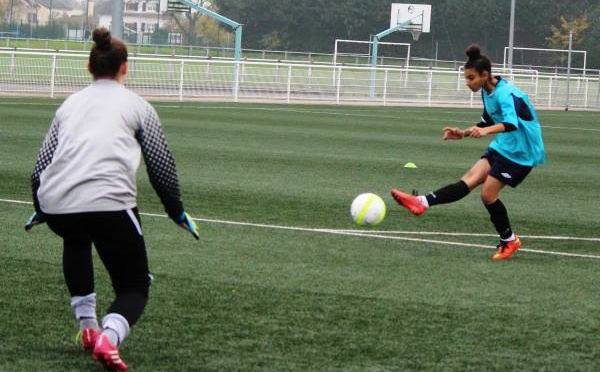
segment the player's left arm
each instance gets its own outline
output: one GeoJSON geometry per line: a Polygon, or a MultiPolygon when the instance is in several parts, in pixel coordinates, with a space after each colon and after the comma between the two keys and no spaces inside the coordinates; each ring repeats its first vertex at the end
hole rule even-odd
{"type": "Polygon", "coordinates": [[[168,146],[156,111],[149,105],[147,106],[141,126],[136,133],[136,138],[140,144],[150,182],[158,195],[167,213],[171,219],[177,221],[184,211],[180,196],[180,188],[174,158],[168,146]]]}
{"type": "Polygon", "coordinates": [[[136,133],[136,138],[140,144],[150,182],[158,195],[167,213],[172,220],[180,226],[190,232],[197,241],[199,238],[199,229],[196,223],[189,214],[185,212],[181,199],[179,183],[174,158],[168,146],[156,111],[148,104],[140,129],[136,133]]]}

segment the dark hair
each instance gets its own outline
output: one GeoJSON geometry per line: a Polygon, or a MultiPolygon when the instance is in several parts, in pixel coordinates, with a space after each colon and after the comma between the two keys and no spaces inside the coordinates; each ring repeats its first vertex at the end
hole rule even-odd
{"type": "Polygon", "coordinates": [[[94,77],[115,77],[118,73],[120,67],[122,63],[127,61],[128,54],[126,46],[123,41],[112,37],[109,31],[105,28],[97,28],[93,30],[92,38],[95,43],[91,50],[89,60],[90,71],[94,77]]]}
{"type": "Polygon", "coordinates": [[[464,66],[465,69],[469,68],[473,68],[480,74],[486,71],[491,74],[491,63],[490,59],[486,56],[481,54],[480,46],[476,44],[472,44],[467,48],[466,53],[468,59],[464,66]]]}

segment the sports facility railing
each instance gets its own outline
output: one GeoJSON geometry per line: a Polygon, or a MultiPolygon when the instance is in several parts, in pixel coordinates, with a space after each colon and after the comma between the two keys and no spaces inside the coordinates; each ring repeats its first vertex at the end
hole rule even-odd
{"type": "MultiPolygon", "coordinates": [[[[287,103],[302,102],[345,104],[399,105],[404,104],[429,105],[454,105],[481,106],[479,93],[473,93],[462,83],[462,71],[445,69],[401,68],[393,67],[376,69],[373,82],[370,67],[342,66],[246,61],[237,64],[230,60],[136,57],[129,57],[129,75],[125,85],[143,96],[172,99],[180,101],[206,99],[241,101],[275,101],[287,103]]],[[[75,53],[50,53],[7,51],[0,51],[0,94],[63,96],[85,87],[91,81],[87,70],[87,54],[75,53]]],[[[600,109],[600,76],[572,77],[568,80],[566,76],[546,76],[530,71],[513,70],[511,75],[506,75],[529,95],[531,100],[539,107],[563,107],[568,104],[570,108],[600,109]],[[567,90],[570,98],[567,103],[567,90]]]]}

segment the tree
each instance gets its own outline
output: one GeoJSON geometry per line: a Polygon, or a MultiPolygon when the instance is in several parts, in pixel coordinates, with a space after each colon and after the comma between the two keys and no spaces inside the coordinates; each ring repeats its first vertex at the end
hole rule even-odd
{"type": "Polygon", "coordinates": [[[230,30],[225,30],[218,21],[212,18],[205,16],[206,17],[201,17],[196,28],[196,33],[202,38],[203,42],[209,45],[214,46],[231,47],[233,43],[233,36],[230,30]]]}
{"type": "Polygon", "coordinates": [[[584,38],[581,42],[581,48],[588,51],[588,66],[595,66],[596,68],[600,67],[600,43],[597,41],[600,40],[600,3],[588,13],[588,21],[590,25],[583,33],[584,38]]]}
{"type": "Polygon", "coordinates": [[[10,5],[10,1],[8,0],[0,0],[0,20],[3,22],[8,21],[8,16],[10,5]]]}
{"type": "MultiPolygon", "coordinates": [[[[219,7],[224,15],[244,24],[244,48],[278,48],[297,51],[332,52],[335,38],[368,40],[370,35],[384,30],[389,24],[391,0],[213,0],[219,7]]],[[[463,50],[471,43],[478,43],[493,61],[501,61],[504,47],[508,45],[509,34],[510,0],[485,0],[425,0],[417,2],[432,4],[431,34],[422,34],[418,42],[413,42],[408,33],[393,33],[385,41],[411,42],[413,56],[434,57],[435,43],[439,41],[439,58],[464,60],[463,50]]],[[[590,26],[585,29],[578,23],[576,42],[579,47],[586,47],[591,58],[594,50],[599,56],[600,6],[597,0],[517,0],[515,31],[515,45],[522,47],[543,47],[548,45],[547,37],[553,38],[553,24],[560,34],[568,36],[561,27],[561,18],[581,22],[582,14],[587,14],[590,26]]],[[[599,62],[591,66],[599,66],[599,62]]]]}
{"type": "MultiPolygon", "coordinates": [[[[183,33],[187,35],[188,39],[188,45],[196,45],[196,30],[198,26],[198,22],[203,14],[192,9],[188,10],[190,11],[184,13],[174,12],[170,12],[168,13],[170,17],[175,23],[178,29],[183,33]]],[[[203,7],[207,7],[212,4],[207,0],[200,0],[196,3],[203,7]]]]}
{"type": "MultiPolygon", "coordinates": [[[[560,17],[560,24],[558,27],[554,26],[551,27],[551,35],[546,38],[547,45],[551,48],[560,49],[568,49],[569,45],[569,36],[572,31],[572,44],[574,48],[582,42],[583,42],[583,33],[589,26],[585,12],[578,18],[569,21],[563,16],[560,17]]],[[[563,52],[560,56],[550,57],[551,61],[560,63],[560,65],[564,65],[565,61],[568,57],[563,52]]]]}
{"type": "Polygon", "coordinates": [[[569,21],[563,16],[560,17],[560,23],[559,27],[553,26],[551,28],[551,35],[546,38],[547,45],[551,48],[567,49],[569,44],[569,35],[572,30],[573,36],[573,45],[575,46],[581,44],[584,39],[584,32],[589,26],[587,19],[587,15],[584,13],[578,18],[569,21]]]}

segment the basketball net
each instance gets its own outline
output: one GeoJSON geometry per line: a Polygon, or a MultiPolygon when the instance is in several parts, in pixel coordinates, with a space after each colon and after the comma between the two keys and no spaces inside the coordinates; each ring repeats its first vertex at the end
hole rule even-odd
{"type": "Polygon", "coordinates": [[[411,29],[410,32],[414,41],[418,41],[421,34],[422,33],[420,29],[411,29]]]}

